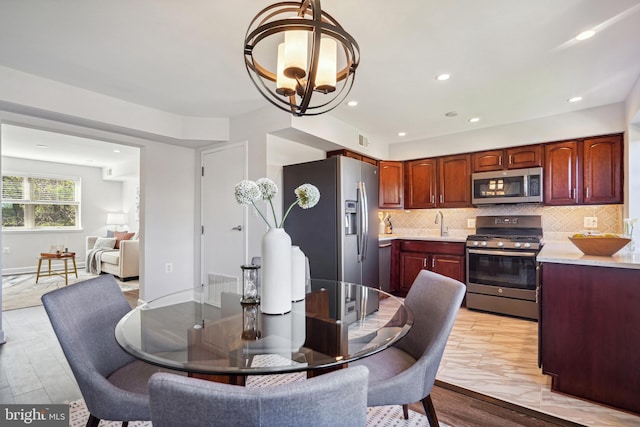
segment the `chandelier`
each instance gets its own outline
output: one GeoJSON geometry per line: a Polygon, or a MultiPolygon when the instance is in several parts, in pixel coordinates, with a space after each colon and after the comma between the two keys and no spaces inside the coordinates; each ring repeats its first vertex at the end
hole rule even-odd
{"type": "Polygon", "coordinates": [[[320,0],[304,0],[300,2],[282,2],[274,4],[260,11],[251,22],[245,36],[244,47],[245,64],[249,75],[256,87],[271,104],[296,116],[312,116],[327,112],[338,106],[348,94],[353,84],[356,69],[359,63],[359,48],[357,42],[341,26],[337,21],[321,9],[320,0]]]}

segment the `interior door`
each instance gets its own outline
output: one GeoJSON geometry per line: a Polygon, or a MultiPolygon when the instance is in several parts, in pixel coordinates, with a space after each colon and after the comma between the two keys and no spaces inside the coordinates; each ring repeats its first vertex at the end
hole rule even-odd
{"type": "Polygon", "coordinates": [[[246,143],[227,146],[203,152],[201,160],[203,169],[201,192],[202,216],[203,233],[202,238],[202,284],[216,284],[221,292],[241,290],[236,286],[241,285],[241,271],[240,266],[246,262],[246,209],[235,201],[234,188],[236,184],[246,178],[247,152],[246,143]],[[237,282],[231,279],[236,276],[237,282]]]}

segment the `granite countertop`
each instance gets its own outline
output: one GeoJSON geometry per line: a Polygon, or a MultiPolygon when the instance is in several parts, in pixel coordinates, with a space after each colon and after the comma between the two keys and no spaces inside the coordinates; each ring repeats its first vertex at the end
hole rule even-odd
{"type": "Polygon", "coordinates": [[[379,235],[379,242],[384,242],[398,239],[409,240],[434,241],[451,242],[465,242],[468,234],[465,230],[450,230],[446,236],[440,236],[439,231],[424,230],[424,231],[416,233],[406,233],[400,232],[392,234],[385,234],[379,235]]]}
{"type": "Polygon", "coordinates": [[[568,240],[561,240],[559,241],[547,241],[537,256],[539,262],[593,266],[633,269],[640,269],[640,252],[636,250],[635,252],[629,252],[624,249],[609,257],[585,255],[568,240]]]}

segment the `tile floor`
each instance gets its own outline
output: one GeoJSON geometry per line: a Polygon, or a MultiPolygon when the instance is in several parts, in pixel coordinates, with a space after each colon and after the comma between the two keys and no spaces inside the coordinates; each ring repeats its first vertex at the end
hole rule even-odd
{"type": "MultiPolygon", "coordinates": [[[[446,349],[437,379],[503,400],[563,418],[589,426],[640,426],[640,417],[549,391],[550,379],[537,368],[537,323],[529,321],[461,309],[446,349]]],[[[3,327],[8,341],[0,347],[0,403],[59,403],[77,400],[81,396],[42,306],[3,312],[3,327]]]]}
{"type": "Polygon", "coordinates": [[[538,343],[537,322],[473,311],[462,308],[458,314],[454,328],[448,342],[437,377],[439,380],[555,416],[589,426],[640,426],[640,417],[603,406],[550,391],[551,376],[543,375],[538,366],[538,343]]]}

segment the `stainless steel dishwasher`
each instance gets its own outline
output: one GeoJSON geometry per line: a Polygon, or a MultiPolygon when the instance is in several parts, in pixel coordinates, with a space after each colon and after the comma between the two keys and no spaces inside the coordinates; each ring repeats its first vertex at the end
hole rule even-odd
{"type": "Polygon", "coordinates": [[[391,248],[392,244],[388,241],[379,242],[379,286],[382,291],[389,292],[391,291],[390,286],[390,272],[391,252],[391,248]]]}

